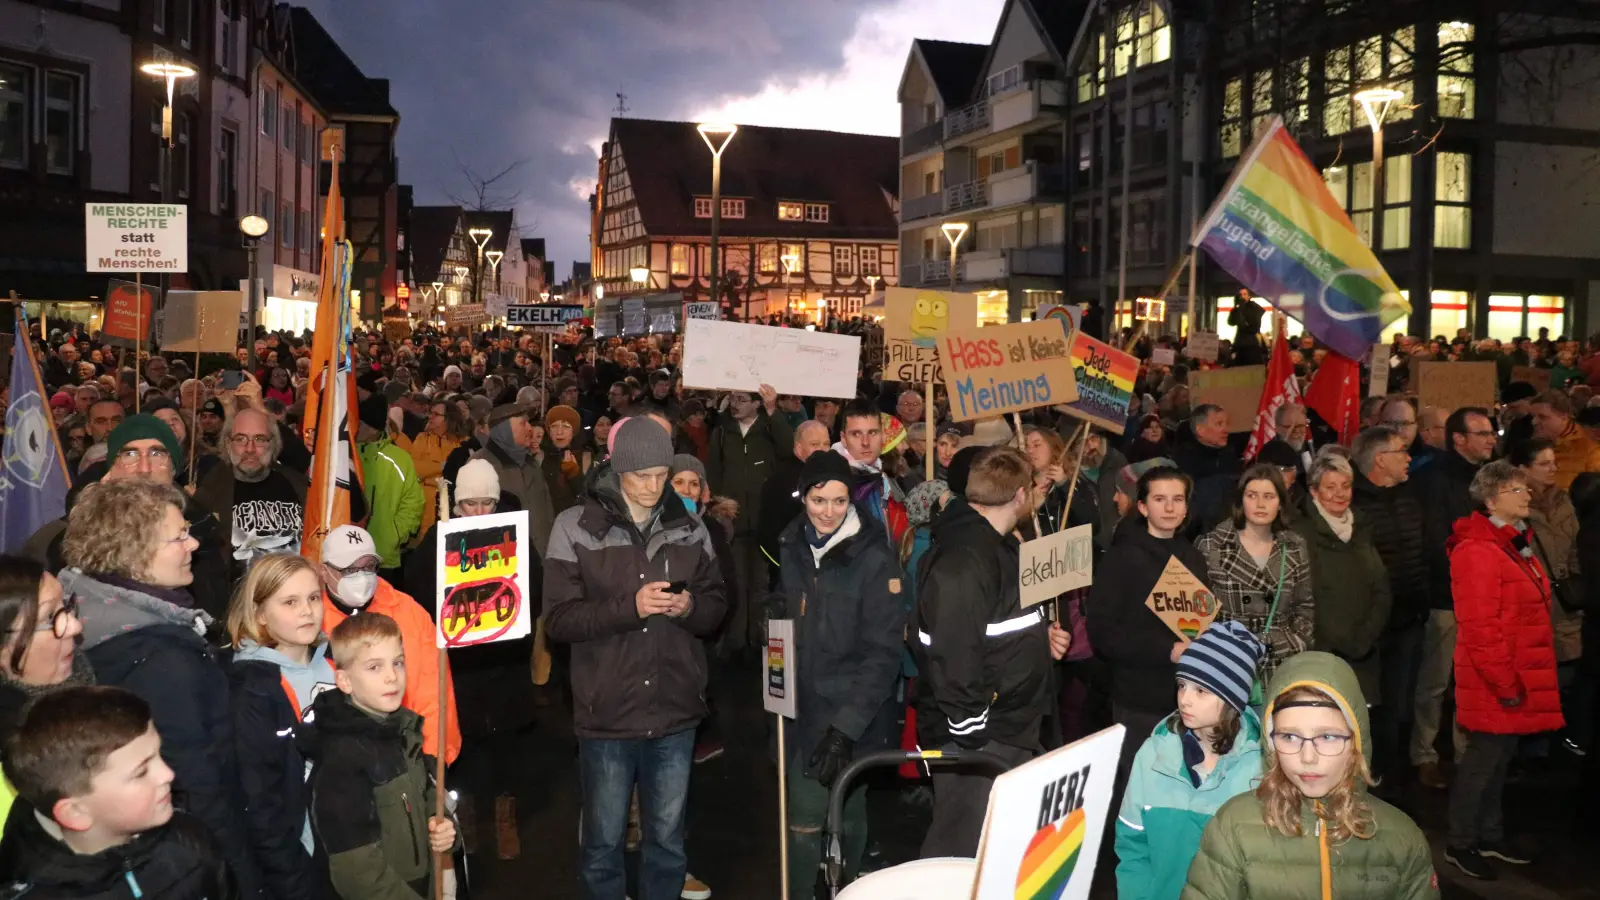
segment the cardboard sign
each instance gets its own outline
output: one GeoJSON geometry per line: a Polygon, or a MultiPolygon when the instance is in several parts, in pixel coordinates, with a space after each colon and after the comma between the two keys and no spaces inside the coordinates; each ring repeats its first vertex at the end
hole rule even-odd
{"type": "Polygon", "coordinates": [[[1511,381],[1516,382],[1523,382],[1532,386],[1541,393],[1550,390],[1551,384],[1551,370],[1529,366],[1516,366],[1512,368],[1511,381]]]}
{"type": "Polygon", "coordinates": [[[1138,360],[1133,356],[1081,332],[1075,332],[1072,339],[1071,362],[1079,397],[1075,402],[1058,407],[1059,410],[1119,435],[1124,432],[1139,368],[1138,360]]]}
{"type": "Polygon", "coordinates": [[[528,604],[530,558],[529,519],[526,511],[456,518],[438,524],[436,559],[439,580],[436,599],[436,647],[465,647],[518,639],[531,633],[532,621],[528,604]]]}
{"type": "Polygon", "coordinates": [[[1416,369],[1418,402],[1420,407],[1433,406],[1447,415],[1462,407],[1476,407],[1492,409],[1498,395],[1498,378],[1495,364],[1491,362],[1446,362],[1420,361],[1414,358],[1410,364],[1416,369]]]}
{"type": "Polygon", "coordinates": [[[886,357],[883,380],[893,382],[924,382],[928,380],[945,380],[941,371],[934,341],[941,332],[976,329],[977,325],[977,298],[975,294],[922,289],[888,287],[885,292],[885,311],[884,334],[886,357]]]}
{"type": "Polygon", "coordinates": [[[885,363],[885,344],[882,326],[868,325],[865,329],[863,349],[863,368],[876,368],[881,370],[885,363]]]}
{"type": "Polygon", "coordinates": [[[143,341],[152,328],[152,311],[160,292],[148,285],[143,285],[136,291],[136,283],[112,279],[109,284],[104,306],[101,339],[107,343],[132,348],[137,341],[143,341]]]}
{"type": "Polygon", "coordinates": [[[1054,320],[1060,322],[1064,332],[1068,335],[1080,329],[1083,310],[1082,305],[1061,305],[1045,303],[1035,309],[1034,321],[1054,320]]]}
{"type": "Polygon", "coordinates": [[[86,203],[85,208],[85,226],[86,272],[151,273],[185,273],[188,269],[188,227],[187,206],[175,204],[112,203],[86,203]]]}
{"type": "Polygon", "coordinates": [[[939,356],[943,361],[942,372],[950,399],[951,417],[957,421],[967,421],[1076,400],[1078,395],[1073,379],[1068,343],[1055,322],[1021,323],[977,329],[945,331],[939,339],[939,356]]]}
{"type": "Polygon", "coordinates": [[[991,790],[977,857],[975,900],[1088,900],[1108,819],[1117,812],[1110,807],[1125,727],[1116,725],[1035,759],[996,778],[991,790]]]}
{"type": "Polygon", "coordinates": [[[164,351],[183,353],[206,352],[233,353],[239,342],[239,320],[243,296],[241,291],[170,291],[162,312],[162,328],[157,345],[164,351]]]}
{"type": "Polygon", "coordinates": [[[508,307],[508,303],[507,298],[500,294],[496,293],[487,293],[484,299],[484,306],[487,313],[491,318],[498,318],[504,316],[508,307]]]}
{"type": "Polygon", "coordinates": [[[412,336],[412,329],[407,319],[401,318],[384,318],[383,323],[383,331],[385,339],[392,345],[398,345],[412,336]]]}
{"type": "Polygon", "coordinates": [[[464,304],[446,307],[443,312],[448,328],[473,327],[487,323],[489,319],[488,313],[483,304],[464,304]]]}
{"type": "Polygon", "coordinates": [[[1190,359],[1213,362],[1217,361],[1220,351],[1220,340],[1218,334],[1214,332],[1194,331],[1189,334],[1184,353],[1190,359]]]}
{"type": "Polygon", "coordinates": [[[789,619],[768,620],[766,663],[762,668],[763,702],[766,711],[793,720],[797,714],[797,687],[795,665],[794,621],[789,619]]]}
{"type": "Polygon", "coordinates": [[[1020,596],[1022,609],[1031,607],[1068,591],[1087,586],[1092,582],[1092,525],[1081,525],[1020,544],[1020,596]]]}
{"type": "Polygon", "coordinates": [[[762,383],[770,384],[781,394],[848,399],[856,394],[861,340],[858,336],[694,318],[686,323],[682,358],[684,385],[696,389],[756,391],[762,383]]]}
{"type": "Polygon", "coordinates": [[[1220,610],[1220,600],[1174,555],[1169,560],[1152,592],[1147,596],[1146,605],[1180,640],[1194,640],[1212,624],[1220,610]]]}
{"type": "Polygon", "coordinates": [[[719,304],[706,301],[698,301],[685,304],[685,318],[690,319],[707,319],[716,320],[721,318],[718,308],[719,304]]]}
{"type": "Polygon", "coordinates": [[[545,304],[531,305],[519,304],[508,306],[506,310],[507,326],[533,329],[537,331],[564,331],[567,323],[583,317],[583,307],[578,305],[567,305],[545,304]]]}
{"type": "Polygon", "coordinates": [[[1375,343],[1371,352],[1370,376],[1368,397],[1381,397],[1387,395],[1390,366],[1390,350],[1389,345],[1382,343],[1375,343]]]}
{"type": "Polygon", "coordinates": [[[1153,349],[1151,359],[1153,364],[1170,366],[1176,364],[1176,351],[1171,348],[1158,347],[1153,349]]]}
{"type": "Polygon", "coordinates": [[[1204,404],[1216,404],[1228,412],[1230,421],[1230,432],[1247,432],[1252,431],[1266,379],[1266,367],[1262,365],[1217,369],[1190,373],[1189,382],[1191,389],[1191,409],[1204,404]]]}

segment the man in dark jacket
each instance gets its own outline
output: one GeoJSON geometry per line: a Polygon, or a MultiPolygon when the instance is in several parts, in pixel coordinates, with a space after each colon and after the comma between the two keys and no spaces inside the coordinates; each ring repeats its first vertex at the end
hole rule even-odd
{"type": "Polygon", "coordinates": [[[777,392],[769,385],[762,385],[758,394],[736,390],[729,394],[727,415],[711,433],[706,464],[712,492],[733,499],[740,507],[734,530],[733,555],[744,597],[728,597],[732,615],[718,647],[725,654],[763,645],[764,631],[760,609],[769,582],[759,575],[766,569],[758,536],[763,487],[771,477],[777,461],[791,451],[794,438],[787,421],[776,412],[777,392]]]}
{"type": "Polygon", "coordinates": [[[812,454],[829,449],[830,441],[827,428],[815,420],[807,420],[799,425],[794,432],[793,455],[780,455],[762,488],[757,533],[770,577],[769,584],[777,584],[780,561],[779,536],[804,510],[796,488],[804,464],[812,454]]]}
{"type": "Polygon", "coordinates": [[[545,473],[532,451],[538,447],[538,432],[530,423],[531,410],[515,403],[494,407],[488,416],[489,434],[482,449],[474,453],[471,458],[487,460],[495,469],[501,489],[515,497],[521,509],[528,511],[530,520],[530,534],[535,550],[544,554],[554,520],[553,499],[545,473]]]}
{"type": "Polygon", "coordinates": [[[572,644],[571,673],[583,797],[580,879],[586,898],[621,900],[624,894],[623,846],[636,771],[645,825],[640,895],[671,898],[681,891],[685,879],[684,816],[696,727],[705,715],[706,662],[700,639],[714,632],[724,613],[723,586],[708,531],[666,486],[674,453],[667,432],[648,418],[626,421],[616,432],[609,470],[596,472],[583,503],[562,513],[556,520],[545,559],[543,600],[548,637],[572,644]]]}
{"type": "MultiPolygon", "coordinates": [[[[1418,766],[1418,780],[1427,787],[1442,788],[1448,784],[1439,768],[1435,744],[1442,725],[1443,699],[1451,683],[1456,637],[1454,602],[1446,543],[1458,519],[1470,515],[1475,507],[1470,495],[1470,485],[1479,468],[1493,457],[1497,436],[1487,409],[1463,408],[1452,412],[1446,421],[1446,447],[1418,477],[1418,496],[1425,498],[1423,532],[1431,608],[1427,613],[1415,678],[1414,729],[1410,746],[1411,764],[1418,766]]],[[[1452,729],[1453,743],[1458,745],[1461,738],[1452,729]]]]}
{"type": "Polygon", "coordinates": [[[206,507],[217,511],[222,535],[228,535],[231,562],[230,583],[242,577],[253,560],[272,552],[297,552],[303,532],[303,511],[310,482],[304,475],[277,463],[283,445],[280,432],[265,413],[254,409],[240,410],[224,423],[219,447],[223,464],[212,467],[200,481],[194,496],[206,507]]]}
{"type": "MultiPolygon", "coordinates": [[[[1039,606],[1019,613],[1019,544],[1012,531],[1031,508],[1032,469],[1023,454],[1011,447],[984,450],[971,465],[963,497],[953,499],[932,527],[932,543],[919,564],[911,646],[921,678],[917,686],[918,738],[921,746],[981,749],[1016,767],[1042,748],[1040,724],[1052,702],[1050,662],[1065,655],[1071,636],[1046,620],[1039,606]]],[[[993,775],[936,771],[933,776],[935,799],[933,818],[921,849],[921,857],[970,857],[976,853],[993,775]]]]}
{"type": "Polygon", "coordinates": [[[1193,479],[1193,491],[1189,506],[1189,531],[1197,535],[1210,530],[1227,516],[1243,467],[1238,455],[1229,445],[1230,416],[1226,410],[1213,404],[1202,404],[1191,412],[1189,434],[1182,437],[1172,453],[1178,468],[1193,479]]]}

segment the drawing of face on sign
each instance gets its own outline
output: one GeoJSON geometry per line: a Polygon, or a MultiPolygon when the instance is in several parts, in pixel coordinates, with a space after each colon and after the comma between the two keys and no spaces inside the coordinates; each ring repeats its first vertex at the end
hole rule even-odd
{"type": "Polygon", "coordinates": [[[910,329],[916,346],[934,347],[934,338],[946,329],[949,323],[949,307],[946,298],[937,291],[922,291],[917,294],[910,321],[910,329]]]}
{"type": "Polygon", "coordinates": [[[438,547],[440,582],[437,602],[440,646],[464,647],[522,638],[532,631],[527,607],[529,555],[526,514],[507,513],[458,519],[440,523],[438,547]]]}

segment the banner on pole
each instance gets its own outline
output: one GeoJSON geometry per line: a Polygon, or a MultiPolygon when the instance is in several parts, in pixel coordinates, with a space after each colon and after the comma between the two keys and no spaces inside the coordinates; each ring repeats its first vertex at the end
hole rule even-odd
{"type": "Polygon", "coordinates": [[[28,324],[20,312],[16,312],[9,369],[10,401],[4,412],[3,452],[0,456],[0,553],[20,553],[28,539],[40,528],[64,515],[71,481],[49,406],[50,395],[33,356],[28,324]]]}
{"type": "Polygon", "coordinates": [[[1022,608],[1028,608],[1072,590],[1087,586],[1092,582],[1092,526],[1080,525],[1020,544],[1020,599],[1022,608]]]}
{"type": "Polygon", "coordinates": [[[795,669],[796,661],[795,656],[794,623],[791,619],[768,620],[766,663],[762,670],[764,707],[766,711],[793,720],[797,714],[797,688],[795,669]]]}
{"type": "MultiPolygon", "coordinates": [[[[1387,395],[1390,370],[1390,348],[1388,344],[1380,342],[1374,344],[1371,352],[1370,377],[1368,397],[1381,397],[1387,395]]],[[[1516,380],[1515,371],[1513,368],[1513,380],[1516,380]]]]}
{"type": "Polygon", "coordinates": [[[1075,401],[1055,408],[1118,435],[1124,433],[1139,367],[1139,361],[1133,356],[1081,332],[1075,332],[1071,344],[1070,356],[1078,397],[1075,401]]]}
{"type": "Polygon", "coordinates": [[[239,342],[239,320],[243,296],[241,291],[170,291],[161,312],[159,329],[155,342],[163,351],[183,353],[206,352],[233,353],[239,342]]]}
{"type": "Polygon", "coordinates": [[[1220,603],[1212,592],[1174,555],[1169,560],[1151,593],[1147,596],[1146,605],[1180,640],[1193,640],[1206,630],[1215,620],[1220,608],[1220,603]]]}
{"type": "Polygon", "coordinates": [[[1058,323],[1046,321],[967,329],[947,329],[938,336],[938,352],[953,420],[966,421],[1078,400],[1067,339],[1061,333],[1058,323]]]}
{"type": "Polygon", "coordinates": [[[939,364],[935,340],[944,331],[968,330],[978,328],[976,294],[933,290],[890,287],[885,290],[884,336],[886,356],[883,380],[894,382],[920,382],[945,380],[939,364]]]}
{"type": "Polygon", "coordinates": [[[85,208],[85,226],[86,272],[149,273],[184,273],[188,271],[188,229],[187,206],[179,204],[158,204],[86,203],[85,208]]]}
{"type": "Polygon", "coordinates": [[[440,577],[436,600],[436,647],[459,648],[519,639],[531,633],[532,624],[528,606],[530,557],[528,515],[523,511],[482,516],[456,518],[438,523],[436,562],[440,577]]]}
{"type": "Polygon", "coordinates": [[[507,327],[529,328],[538,331],[564,331],[567,323],[583,318],[583,308],[579,305],[538,304],[533,305],[519,304],[506,307],[507,327]]]}
{"type": "Polygon", "coordinates": [[[1498,395],[1498,377],[1495,362],[1453,362],[1419,361],[1414,359],[1411,364],[1415,379],[1419,407],[1433,406],[1447,415],[1464,407],[1477,407],[1492,411],[1498,395]]]}

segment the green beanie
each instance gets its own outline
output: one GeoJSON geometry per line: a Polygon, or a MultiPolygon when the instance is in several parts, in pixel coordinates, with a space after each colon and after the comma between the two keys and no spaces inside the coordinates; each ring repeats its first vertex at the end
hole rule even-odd
{"type": "Polygon", "coordinates": [[[182,454],[174,432],[166,423],[152,415],[142,413],[126,417],[107,437],[107,459],[113,461],[126,444],[133,441],[151,439],[160,441],[169,454],[175,466],[180,461],[182,454]]]}

